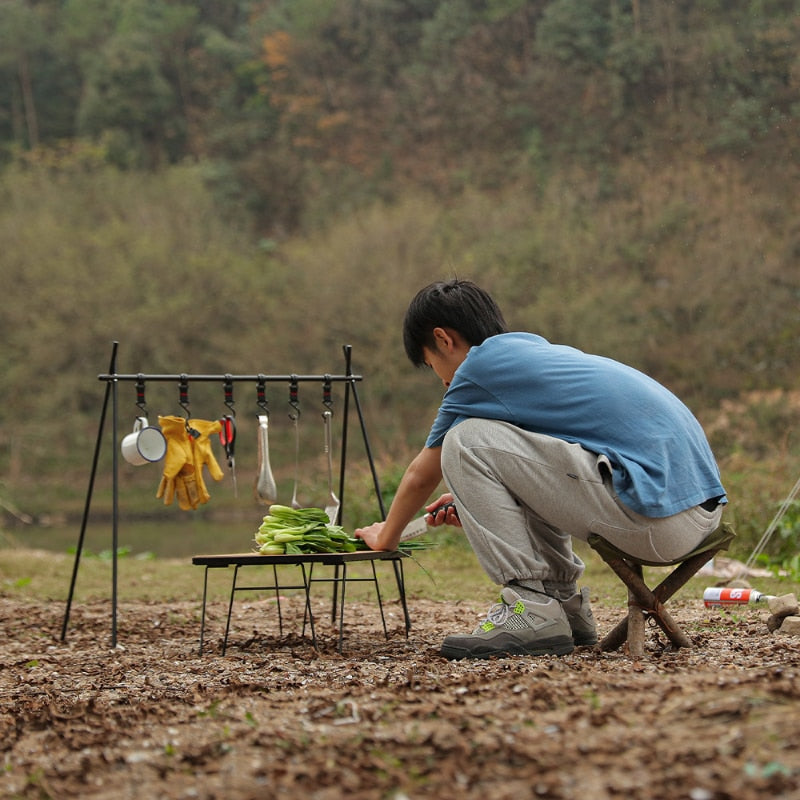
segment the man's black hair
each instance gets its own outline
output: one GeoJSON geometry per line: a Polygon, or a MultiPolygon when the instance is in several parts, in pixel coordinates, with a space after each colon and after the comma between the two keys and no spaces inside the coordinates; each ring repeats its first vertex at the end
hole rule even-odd
{"type": "Polygon", "coordinates": [[[470,281],[455,278],[445,282],[435,282],[420,290],[410,303],[404,319],[403,336],[405,351],[412,364],[419,367],[425,364],[423,348],[435,350],[434,327],[448,328],[455,331],[471,346],[477,346],[490,336],[508,332],[508,328],[500,309],[487,292],[470,281]]]}

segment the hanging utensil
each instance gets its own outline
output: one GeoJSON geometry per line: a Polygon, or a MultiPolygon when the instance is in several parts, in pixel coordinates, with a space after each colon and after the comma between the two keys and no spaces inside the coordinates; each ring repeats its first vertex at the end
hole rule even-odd
{"type": "Polygon", "coordinates": [[[234,492],[234,496],[238,497],[234,452],[235,448],[236,429],[235,420],[233,415],[226,415],[220,419],[221,429],[219,433],[220,442],[224,449],[231,474],[234,492]]]}
{"type": "Polygon", "coordinates": [[[268,506],[277,501],[277,488],[271,468],[269,454],[269,418],[268,407],[265,395],[265,378],[259,376],[257,387],[258,404],[264,413],[258,416],[258,470],[255,489],[256,498],[268,506]]]}
{"type": "Polygon", "coordinates": [[[290,398],[289,403],[292,409],[289,414],[290,419],[293,421],[295,438],[295,463],[293,492],[291,502],[291,508],[298,509],[302,507],[297,498],[297,493],[299,473],[299,449],[300,445],[299,430],[299,418],[300,412],[298,400],[298,385],[296,377],[292,376],[290,387],[290,398]]]}
{"type": "Polygon", "coordinates": [[[333,490],[332,436],[332,388],[330,376],[326,375],[323,387],[323,404],[326,410],[322,413],[324,425],[324,451],[327,457],[328,483],[328,502],[324,510],[328,516],[331,524],[337,524],[341,504],[333,490]]]}
{"type": "Polygon", "coordinates": [[[323,413],[324,427],[324,450],[327,456],[328,480],[328,503],[324,509],[329,518],[331,524],[336,524],[340,507],[340,502],[333,490],[332,438],[331,424],[332,412],[326,409],[323,413]]]}
{"type": "Polygon", "coordinates": [[[238,492],[235,465],[235,445],[236,431],[232,376],[226,374],[224,385],[224,403],[231,413],[224,416],[220,419],[221,428],[219,434],[220,442],[224,449],[231,474],[234,492],[234,497],[238,497],[238,492]]]}
{"type": "Polygon", "coordinates": [[[256,496],[262,503],[269,505],[277,501],[277,489],[271,468],[269,454],[269,420],[268,415],[258,415],[258,472],[256,484],[256,496]]]}

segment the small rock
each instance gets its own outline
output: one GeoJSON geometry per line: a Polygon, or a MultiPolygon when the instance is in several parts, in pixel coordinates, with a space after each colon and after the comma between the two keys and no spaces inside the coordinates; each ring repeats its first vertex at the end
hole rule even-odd
{"type": "Polygon", "coordinates": [[[780,628],[783,618],[775,616],[774,614],[770,614],[767,619],[766,622],[769,631],[773,633],[780,628]]]}
{"type": "Polygon", "coordinates": [[[794,594],[786,594],[768,599],[769,612],[776,617],[781,618],[793,615],[797,615],[800,610],[797,598],[794,594]]]}
{"type": "Polygon", "coordinates": [[[791,615],[784,618],[780,627],[780,633],[793,636],[800,636],[800,616],[791,615]]]}

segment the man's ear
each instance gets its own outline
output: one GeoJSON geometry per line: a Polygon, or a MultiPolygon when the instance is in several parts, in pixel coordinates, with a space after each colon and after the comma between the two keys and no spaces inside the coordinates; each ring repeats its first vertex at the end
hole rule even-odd
{"type": "Polygon", "coordinates": [[[439,327],[435,327],[433,331],[434,340],[438,348],[442,349],[445,352],[449,352],[452,348],[455,342],[451,331],[445,328],[439,327]]]}

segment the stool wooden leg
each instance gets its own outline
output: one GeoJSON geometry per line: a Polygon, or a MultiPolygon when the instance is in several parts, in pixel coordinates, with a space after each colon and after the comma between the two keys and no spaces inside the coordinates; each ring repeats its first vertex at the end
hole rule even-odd
{"type": "Polygon", "coordinates": [[[624,644],[627,638],[628,624],[628,618],[627,616],[616,624],[614,628],[600,641],[600,649],[605,652],[614,651],[624,644]]]}
{"type": "MultiPolygon", "coordinates": [[[[634,592],[629,589],[628,594],[627,642],[629,655],[633,658],[638,659],[642,657],[644,653],[645,621],[644,610],[639,600],[634,592]]],[[[632,571],[636,573],[638,578],[642,579],[642,568],[638,565],[632,565],[632,571]]]]}
{"type": "Polygon", "coordinates": [[[642,658],[644,654],[645,622],[645,615],[634,599],[633,603],[629,604],[629,613],[627,619],[627,644],[628,652],[631,658],[638,659],[642,658]]]}
{"type": "Polygon", "coordinates": [[[696,555],[684,562],[665,578],[653,591],[654,596],[661,602],[665,602],[670,598],[692,578],[702,566],[710,560],[719,552],[721,548],[717,548],[696,555]]]}
{"type": "MultiPolygon", "coordinates": [[[[666,609],[657,594],[662,587],[657,588],[655,592],[649,589],[643,581],[643,571],[641,565],[618,559],[607,559],[609,564],[628,587],[629,601],[629,612],[627,620],[627,641],[632,657],[640,657],[643,653],[644,631],[644,616],[650,614],[676,647],[690,647],[691,643],[666,609]]],[[[669,587],[674,591],[678,586],[669,587]]]]}
{"type": "Polygon", "coordinates": [[[687,647],[691,647],[691,642],[664,607],[658,602],[656,610],[652,616],[676,648],[687,647]]]}

